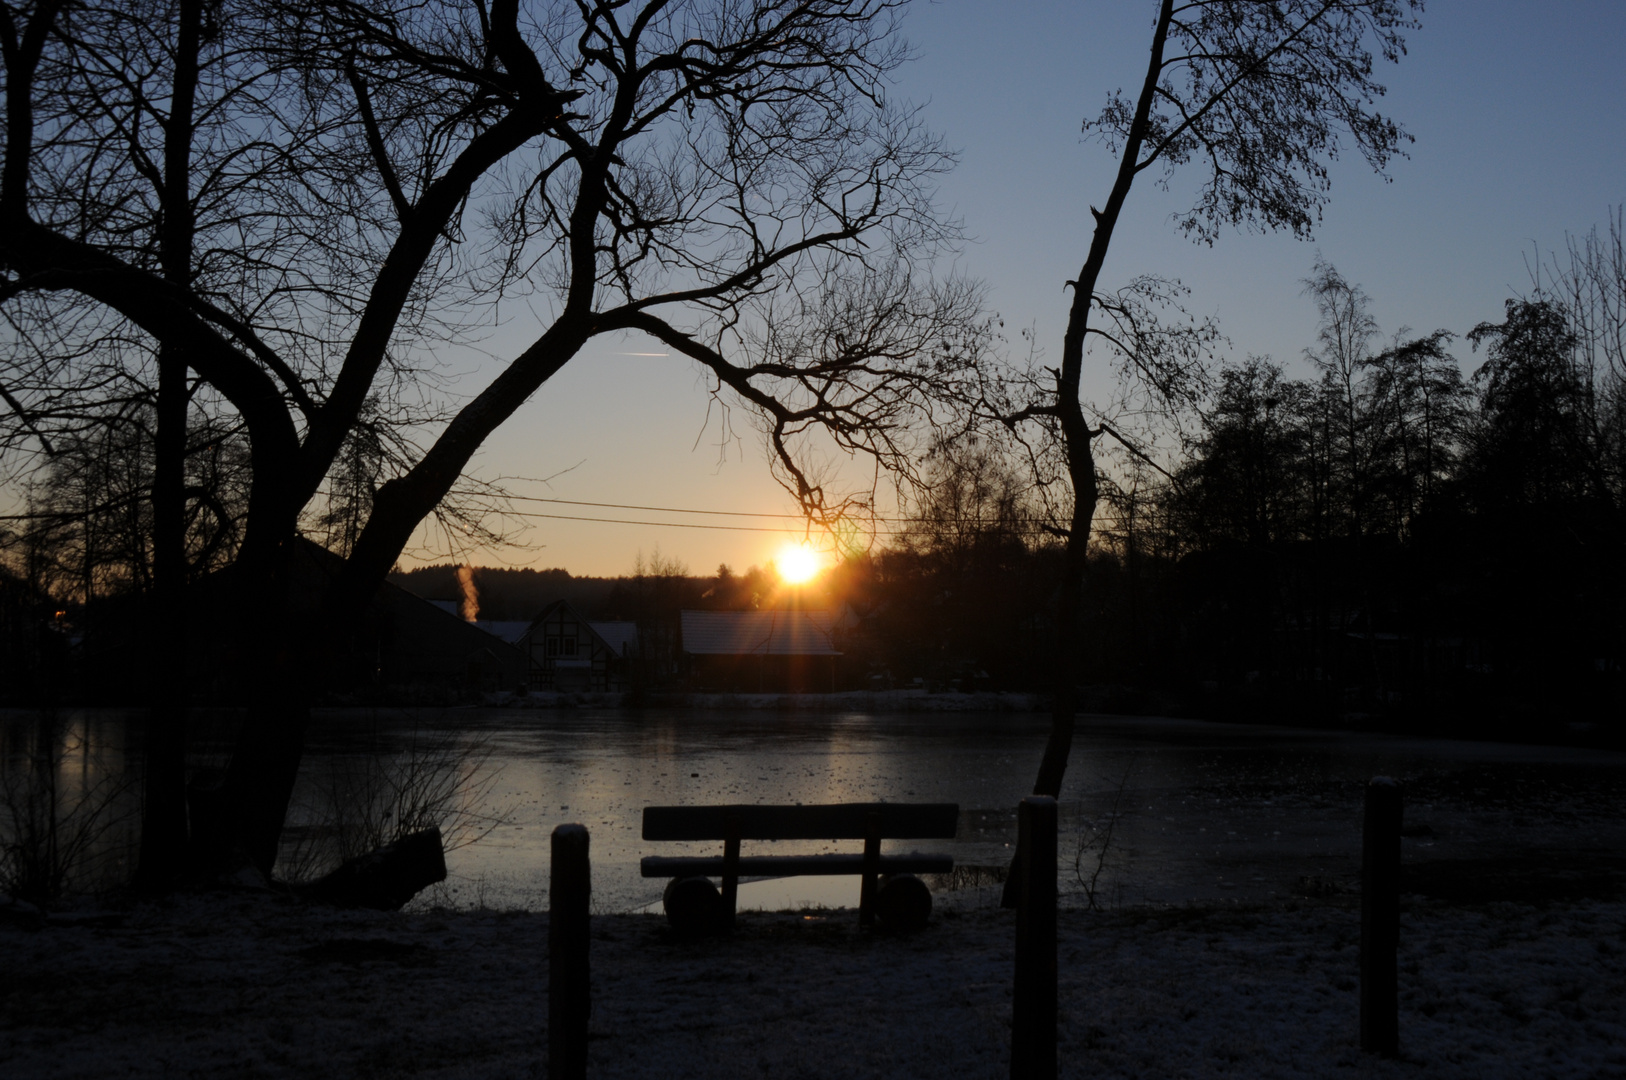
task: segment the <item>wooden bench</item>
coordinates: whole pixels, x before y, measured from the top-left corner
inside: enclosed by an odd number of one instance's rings
[[[739,877],[778,877],[812,875],[860,875],[860,925],[872,926],[881,902],[877,882],[879,875],[905,875],[889,878],[888,890],[897,882],[896,900],[885,906],[900,912],[918,910],[923,895],[925,907],[918,920],[922,924],[931,907],[930,892],[911,874],[952,872],[953,857],[945,854],[880,855],[881,840],[950,839],[956,836],[959,811],[957,804],[860,803],[856,804],[794,805],[651,806],[644,809],[642,836],[645,841],[724,841],[722,856],[648,856],[641,860],[642,877],[673,879],[667,890],[667,915],[677,929],[699,929],[706,895],[699,887],[691,890],[691,900],[674,903],[674,887],[681,883],[717,877],[723,879],[718,918],[725,930],[733,927]],[[741,841],[818,840],[864,840],[863,853],[803,855],[740,855]],[[716,895],[708,880],[703,888]]]

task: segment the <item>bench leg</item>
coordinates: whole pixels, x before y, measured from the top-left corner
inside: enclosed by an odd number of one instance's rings
[[[871,812],[867,815],[861,879],[860,918],[860,927],[870,927],[874,925],[877,902],[877,879],[879,867],[881,834],[880,817],[878,813]]]
[[[735,926],[738,883],[738,873],[741,843],[741,827],[737,816],[730,814],[725,828],[728,834],[725,840],[722,892],[725,931],[731,934]]]

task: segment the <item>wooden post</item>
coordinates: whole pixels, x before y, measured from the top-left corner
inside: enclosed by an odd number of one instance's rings
[[[586,1077],[589,1017],[591,1010],[589,954],[589,909],[590,887],[589,834],[585,826],[578,824],[559,825],[552,834],[550,882],[548,1004],[548,1080],[582,1080]]]
[[[742,828],[738,813],[733,811],[727,815],[725,823],[725,840],[722,888],[722,900],[724,924],[722,929],[726,933],[732,933],[735,927]]]
[[[1390,1056],[1398,1055],[1398,1012],[1397,963],[1403,786],[1388,777],[1374,777],[1366,788],[1364,812],[1360,957],[1360,1035],[1362,1050]]]
[[[1057,945],[1057,803],[1049,796],[1029,796],[1019,803],[1018,873],[1020,877],[1017,912],[1011,1055],[1011,1080],[1054,1080],[1058,1071],[1057,1044],[1058,992]]]
[[[877,904],[877,882],[879,867],[881,836],[880,814],[872,811],[866,815],[866,831],[861,872],[860,917],[860,927],[871,927],[874,923]]]

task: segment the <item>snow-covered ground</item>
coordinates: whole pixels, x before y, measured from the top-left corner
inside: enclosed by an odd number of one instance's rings
[[[1416,896],[1407,899],[1400,950],[1402,1059],[1384,1062],[1357,1050],[1357,906],[1347,892],[1322,899],[1061,913],[1062,1075],[1077,1077],[1626,1077],[1626,901],[1582,898],[1455,905]],[[101,924],[0,919],[0,1075],[12,1080],[52,1077],[524,1077],[545,1075],[547,915],[535,913],[347,913],[307,908],[265,893],[190,897],[130,909]],[[744,915],[732,940],[677,942],[658,916],[621,914],[594,917],[591,1077],[1005,1077],[1008,1065],[1013,919],[972,894],[942,903],[927,930],[905,938],[859,932],[851,910]]]

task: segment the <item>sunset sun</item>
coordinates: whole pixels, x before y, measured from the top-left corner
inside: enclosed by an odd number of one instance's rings
[[[821,569],[819,556],[813,549],[804,544],[786,544],[778,553],[775,564],[779,576],[787,583],[793,585],[803,584],[812,579]]]

